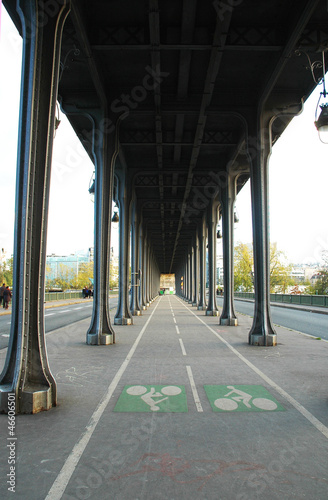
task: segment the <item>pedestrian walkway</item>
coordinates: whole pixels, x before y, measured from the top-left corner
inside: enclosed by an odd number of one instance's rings
[[[2,449],[0,455],[1,487],[0,498],[13,498],[6,483],[9,470],[8,457],[11,451],[7,444],[11,443],[17,460],[14,479],[16,500],[90,499],[131,500],[176,500],[187,499],[226,500],[267,499],[272,500],[309,498],[326,500],[328,488],[328,410],[327,365],[328,343],[277,326],[278,342],[277,347],[254,347],[247,344],[251,318],[240,314],[238,327],[219,326],[217,317],[206,316],[176,296],[163,296],[157,298],[142,316],[134,317],[134,326],[116,326],[116,344],[111,346],[89,346],[84,343],[89,319],[52,332],[46,337],[50,366],[57,382],[58,406],[45,413],[16,416],[16,441],[8,440],[8,415],[0,415]],[[0,350],[0,364],[4,362],[5,352]]]

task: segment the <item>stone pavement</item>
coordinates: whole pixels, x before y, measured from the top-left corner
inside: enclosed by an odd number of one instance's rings
[[[252,319],[240,314],[238,327],[219,326],[217,317],[209,317],[175,296],[163,296],[154,301],[141,317],[134,317],[134,326],[116,326],[116,344],[111,346],[87,346],[84,339],[90,320],[84,320],[46,335],[50,366],[57,381],[58,405],[49,411],[33,415],[17,415],[16,420],[16,441],[8,439],[8,415],[1,415],[0,497],[23,500],[88,499],[133,500],[191,500],[316,499],[328,500],[328,410],[327,365],[328,343],[277,326],[278,346],[269,348],[248,346],[247,338]],[[15,495],[8,490],[7,475],[9,471],[8,459],[15,454]],[[2,366],[6,354],[2,350],[0,360]]]

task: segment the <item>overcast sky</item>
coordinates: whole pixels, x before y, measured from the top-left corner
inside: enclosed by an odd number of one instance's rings
[[[328,174],[328,146],[320,143],[314,124],[314,115],[320,89],[306,102],[304,112],[294,119],[274,147],[270,163],[270,223],[271,241],[277,243],[279,249],[285,252],[291,263],[320,262],[322,250],[328,249],[327,198]],[[86,250],[93,244],[93,204],[90,200],[88,189],[93,170],[92,164],[76,138],[64,115],[60,113],[61,123],[55,136],[51,185],[47,252],[63,255]],[[21,63],[21,40],[3,8],[1,18],[0,61],[1,74],[0,83],[0,170],[2,207],[0,221],[0,248],[4,248],[9,254],[12,252],[15,202],[15,187]],[[235,241],[252,242],[250,191],[249,182],[238,196],[236,206],[240,221],[236,228]]]

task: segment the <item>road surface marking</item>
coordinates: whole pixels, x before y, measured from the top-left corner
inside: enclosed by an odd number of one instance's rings
[[[199,412],[203,412],[203,410],[199,397],[198,393],[193,376],[192,371],[190,366],[186,366],[188,376],[192,392],[197,410]]]
[[[187,355],[182,339],[179,339],[180,346],[182,351],[182,353],[185,357]]]
[[[193,315],[223,343],[242,361],[250,368],[256,373],[268,384],[272,387],[282,396],[318,430],[328,439],[328,428],[313,415],[304,407],[296,400],[291,396],[282,388],[272,380],[252,363],[246,358],[241,354],[232,346],[226,340],[207,324],[184,304],[181,300],[177,299],[189,312]]]
[[[72,451],[68,457],[44,500],[60,500],[75,470],[84,451],[88,444],[99,421],[107,406],[110,401],[115,390],[131,360],[141,339],[149,324],[161,300],[159,300],[144,326],[140,332],[124,361],[114,377],[101,401],[95,410],[79,440],[75,445]]]

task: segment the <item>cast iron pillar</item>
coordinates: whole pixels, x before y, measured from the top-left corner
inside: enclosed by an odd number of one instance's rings
[[[115,163],[118,151],[116,147],[115,133],[108,134],[104,129],[103,125],[108,119],[106,115],[99,110],[95,110],[88,113],[93,125],[93,153],[95,160],[95,195],[94,218],[94,293],[92,319],[86,337],[86,343],[90,345],[107,345],[115,343],[115,333],[111,324],[109,308],[109,287],[110,265],[110,244],[111,212],[113,187]]]
[[[213,316],[219,316],[219,311],[216,304],[216,233],[217,223],[218,201],[212,200],[209,204],[207,208],[207,215],[208,237],[208,257],[209,291],[208,302],[206,310],[206,315]]]
[[[132,206],[131,229],[131,295],[130,308],[132,315],[137,316],[141,315],[141,311],[139,303],[139,289],[140,285],[139,280],[139,249],[140,239],[139,235],[140,231],[140,224],[138,215],[137,204],[137,200],[133,198]]]
[[[129,267],[130,245],[130,208],[132,193],[131,179],[127,178],[122,168],[118,168],[115,172],[117,178],[119,214],[119,297],[117,310],[114,319],[114,325],[131,325],[133,322],[129,306]]]
[[[147,308],[145,297],[145,230],[143,222],[140,226],[140,247],[139,266],[141,271],[140,282],[140,289],[139,293],[140,297],[140,306],[142,310],[146,310]]]
[[[187,279],[186,266],[186,262],[184,262],[183,266],[182,277],[183,275],[182,286],[182,296],[185,301],[186,298],[186,285]]]
[[[151,292],[151,248],[150,244],[148,244],[147,253],[147,301],[149,304],[150,305],[152,301]]]
[[[248,152],[250,156],[252,213],[253,235],[254,272],[255,306],[253,324],[249,334],[249,343],[253,345],[264,346],[275,346],[277,343],[277,335],[272,326],[270,308],[270,258],[269,235],[269,202],[268,169],[269,157],[271,153],[271,129],[270,122],[271,116],[266,118],[265,113],[262,112],[254,125],[249,127],[248,148]]]
[[[223,247],[224,289],[224,296],[223,307],[220,319],[220,325],[237,326],[238,322],[235,314],[234,307],[234,265],[233,261],[234,251],[234,243],[233,239],[234,231],[234,206],[236,195],[236,175],[227,175],[226,183],[221,188],[222,218]]]
[[[197,263],[198,259],[198,241],[196,231],[193,237],[192,252],[192,305],[195,306],[197,305],[198,285],[198,267]]]
[[[192,301],[191,297],[192,289],[191,283],[192,277],[191,279],[192,271],[192,262],[191,253],[191,249],[189,246],[188,251],[187,271],[187,299],[188,303],[191,303]]]
[[[188,271],[188,265],[187,267],[188,260],[186,256],[185,261],[183,267],[184,273],[183,290],[183,299],[186,300],[187,300],[187,295]]]
[[[146,234],[144,242],[144,271],[145,269],[144,276],[144,290],[145,304],[147,308],[148,308],[150,304],[149,299],[148,288],[149,268],[149,246],[148,237]]]
[[[47,16],[44,3],[36,0],[17,0],[17,11],[21,20],[23,40],[23,71],[22,75],[16,186],[16,206],[15,210],[13,300],[10,337],[6,360],[0,379],[0,413],[8,413],[8,399],[9,395],[15,398],[16,413],[36,413],[43,410],[47,410],[56,405],[56,384],[49,367],[45,342],[44,321],[44,306],[47,224],[51,165],[62,31],[64,23],[70,9],[70,1],[53,1],[53,16]]]
[[[204,217],[198,227],[199,249],[199,297],[197,307],[198,310],[206,310],[206,227],[205,220]]]
[[[146,284],[146,288],[147,292],[146,295],[147,299],[147,303],[150,305],[152,301],[151,298],[151,247],[149,242],[148,240],[147,251],[147,265]]]

